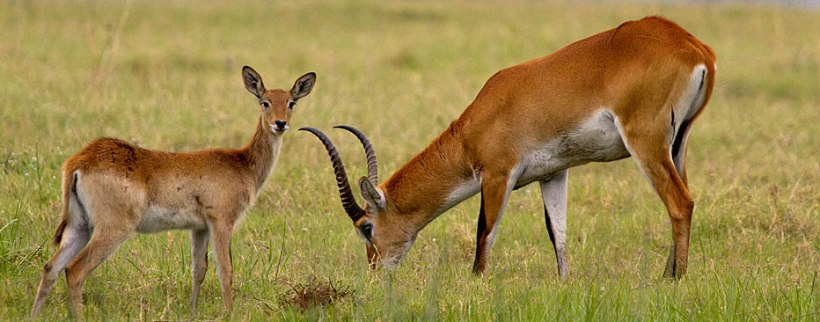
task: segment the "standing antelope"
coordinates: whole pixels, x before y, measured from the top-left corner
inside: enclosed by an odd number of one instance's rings
[[[486,269],[488,253],[511,191],[533,182],[539,182],[544,203],[546,226],[556,254],[559,276],[568,276],[565,241],[568,169],[589,162],[607,162],[633,156],[641,170],[665,204],[671,220],[673,234],[671,250],[664,276],[680,277],[686,273],[693,201],[689,192],[684,162],[691,125],[708,101],[714,84],[715,58],[713,51],[675,23],[660,17],[648,17],[641,20],[628,22],[574,43],[550,55],[502,70],[489,79],[470,106],[442,134],[385,182],[378,186],[376,158],[370,143],[362,133],[352,127],[342,127],[358,136],[365,148],[368,159],[368,177],[360,178],[359,185],[366,204],[362,209],[356,202],[337,151],[329,139],[317,129],[304,128],[320,138],[330,154],[344,208],[367,245],[367,256],[372,268],[378,261],[388,268],[397,266],[409,250],[419,231],[443,212],[477,193],[481,193],[474,272],[481,275]]]
[[[63,179],[62,186],[63,202],[62,219],[54,235],[54,242],[60,246],[45,266],[31,315],[36,317],[60,272],[65,268],[71,314],[77,317],[82,305],[82,285],[87,276],[117,249],[119,245],[135,232],[150,233],[173,229],[191,229],[192,259],[192,294],[190,305],[192,311],[196,310],[199,289],[207,270],[207,247],[210,240],[213,244],[225,308],[230,312],[232,305],[232,276],[233,270],[230,246],[233,230],[253,203],[275,164],[295,103],[311,92],[317,77],[311,72],[298,78],[290,91],[266,89],[259,74],[246,65],[242,71],[245,88],[255,95],[262,109],[253,137],[245,147],[238,149],[216,149],[184,153],[159,152],[142,148],[117,139],[105,138],[91,142],[79,153],[66,161],[62,168]]]

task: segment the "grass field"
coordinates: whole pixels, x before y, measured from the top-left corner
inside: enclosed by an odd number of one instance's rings
[[[180,231],[134,236],[86,281],[84,317],[93,320],[268,320],[567,320],[820,321],[820,36],[820,9],[755,5],[692,5],[603,2],[403,2],[233,2],[226,4],[91,1],[73,2],[0,1],[0,178],[0,320],[25,320],[31,307],[43,265],[56,249],[48,242],[59,220],[59,165],[92,139],[103,136],[119,137],[153,149],[178,151],[241,146],[250,138],[259,112],[255,100],[242,86],[240,67],[253,65],[269,87],[288,88],[300,74],[316,70],[319,79],[312,94],[299,103],[276,170],[233,239],[235,301],[232,314],[224,316],[213,258],[201,294],[197,316],[187,310],[191,286],[189,233]],[[363,153],[354,138],[330,126],[351,123],[366,132],[376,144],[383,179],[427,145],[469,104],[488,77],[501,68],[545,55],[573,41],[626,21],[657,13],[676,21],[717,51],[717,82],[712,100],[693,130],[687,164],[696,205],[688,276],[677,282],[661,278],[672,230],[663,206],[630,159],[572,169],[569,183],[568,247],[571,274],[568,280],[559,280],[536,185],[513,192],[490,259],[488,274],[480,279],[471,275],[478,197],[454,207],[422,231],[405,261],[396,272],[370,271],[365,263],[365,249],[340,206],[327,154],[313,136],[294,129],[309,125],[325,130],[339,147],[354,179],[366,173]],[[282,302],[296,286],[330,282],[353,293],[332,303],[303,310]],[[65,282],[59,279],[41,315],[47,321],[68,318]]]

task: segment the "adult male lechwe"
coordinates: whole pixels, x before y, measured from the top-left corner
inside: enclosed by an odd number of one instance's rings
[[[532,182],[540,183],[548,232],[556,254],[560,277],[568,274],[565,245],[567,177],[569,168],[590,162],[606,162],[632,156],[666,206],[671,220],[673,233],[671,252],[663,275],[679,277],[686,273],[691,220],[694,204],[689,192],[684,161],[689,130],[711,95],[715,74],[715,56],[712,50],[676,24],[659,16],[635,20],[576,42],[545,57],[504,69],[492,76],[460,117],[425,149],[382,184],[378,185],[376,159],[369,141],[356,129],[344,127],[356,134],[367,148],[369,176],[358,181],[366,206],[358,206],[351,191],[341,160],[331,142],[318,130],[305,128],[321,138],[331,156],[343,205],[365,243],[371,266],[378,261],[388,267],[396,266],[406,254],[421,229],[447,209],[477,193],[481,193],[474,272],[480,274],[485,271],[488,253],[510,192]]]
[[[191,229],[192,259],[192,286],[191,309],[195,311],[200,286],[207,271],[207,248],[209,240],[213,243],[225,309],[230,310],[232,306],[232,261],[230,247],[232,232],[255,200],[275,163],[296,102],[311,92],[316,80],[315,73],[309,73],[298,78],[290,91],[266,89],[259,74],[246,65],[242,71],[245,87],[257,98],[261,111],[253,137],[247,145],[239,149],[214,149],[195,152],[177,153],[148,150],[117,139],[105,138],[93,141],[80,152],[66,161],[62,170],[63,179],[62,186],[63,203],[62,218],[53,238],[59,248],[45,266],[31,315],[37,315],[60,272],[65,268],[71,313],[75,316],[79,314],[82,303],[82,285],[88,274],[111,255],[119,245],[135,232],[150,233],[172,229]]]

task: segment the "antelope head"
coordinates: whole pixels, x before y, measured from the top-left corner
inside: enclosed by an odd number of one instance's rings
[[[353,222],[356,232],[366,245],[368,263],[372,269],[376,269],[376,264],[380,262],[388,269],[393,269],[398,266],[414,242],[417,232],[412,225],[405,225],[402,216],[393,215],[400,212],[390,201],[389,197],[378,185],[378,170],[376,154],[368,138],[360,131],[352,127],[343,125],[335,127],[346,130],[357,136],[364,148],[367,158],[368,176],[360,178],[359,183],[362,198],[365,202],[363,207],[358,204],[354,196],[342,161],[334,145],[326,135],[315,128],[307,127],[299,129],[310,132],[319,138],[327,150],[331,160],[335,174],[343,208]]]
[[[264,85],[261,77],[255,70],[248,66],[244,66],[242,71],[244,82],[246,89],[256,97],[262,108],[263,120],[268,126],[271,132],[276,135],[281,135],[289,128],[288,123],[293,112],[293,108],[298,100],[310,93],[316,81],[316,74],[312,72],[306,74],[298,78],[290,91],[286,91],[277,89],[271,90],[267,90]]]

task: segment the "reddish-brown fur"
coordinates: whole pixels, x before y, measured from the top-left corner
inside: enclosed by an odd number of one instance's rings
[[[114,252],[119,245],[135,232],[148,233],[171,229],[187,229],[192,231],[192,268],[193,272],[191,309],[195,310],[200,286],[207,269],[206,251],[209,240],[213,242],[225,306],[230,311],[232,304],[230,239],[233,230],[252,204],[276,162],[283,135],[291,116],[293,103],[311,92],[316,74],[309,73],[299,78],[290,91],[265,89],[260,76],[248,66],[243,71],[246,88],[255,95],[262,108],[253,137],[248,144],[239,149],[215,149],[178,153],[149,150],[119,139],[105,138],[94,140],[64,163],[62,191],[63,205],[62,218],[53,239],[60,247],[45,266],[32,313],[36,316],[59,273],[65,268],[71,313],[76,316],[81,308],[81,287],[88,274]]]
[[[713,51],[675,23],[659,17],[648,17],[641,20],[626,22],[617,27],[575,42],[547,56],[504,69],[492,76],[460,117],[425,149],[378,187],[371,187],[383,195],[385,209],[377,209],[373,194],[364,194],[366,214],[354,223],[358,229],[367,224],[372,225],[374,234],[368,241],[368,258],[393,266],[403,257],[419,230],[445,210],[448,198],[473,180],[480,180],[482,203],[477,234],[475,273],[484,272],[495,224],[499,220],[511,188],[540,181],[546,205],[560,211],[560,205],[548,205],[547,200],[560,200],[560,188],[550,187],[551,179],[565,180],[567,168],[588,162],[613,160],[632,155],[667,207],[673,227],[673,247],[665,275],[680,276],[685,273],[688,260],[688,242],[693,203],[688,190],[686,171],[683,162],[689,128],[708,102],[715,80],[715,55]],[[573,156],[575,134],[601,111],[609,112],[629,153],[614,154],[605,158],[594,156],[567,161],[566,166],[533,178],[513,177],[526,171],[526,159],[536,153],[552,153],[547,156]],[[706,68],[691,102],[693,115],[674,115],[674,111],[691,88],[697,68]],[[563,242],[563,232],[552,227],[560,223],[547,211],[547,225],[551,236],[561,234],[555,242]],[[671,155],[670,135],[680,142],[683,155]],[[562,254],[558,254],[560,275],[567,275]],[[556,253],[563,252],[563,246],[556,245]],[[363,189],[370,184],[362,181]],[[553,145],[555,150],[543,150]]]

